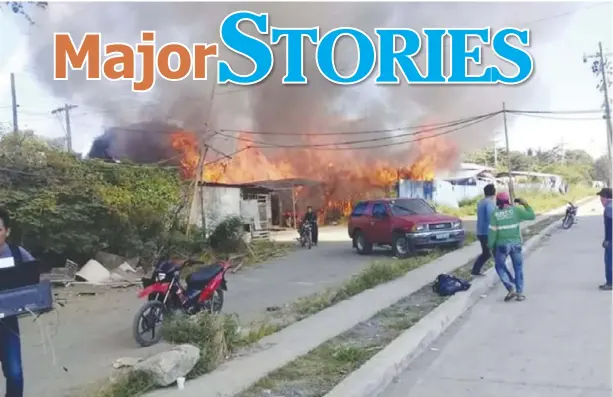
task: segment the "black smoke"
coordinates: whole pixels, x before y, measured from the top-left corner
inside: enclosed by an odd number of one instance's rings
[[[178,130],[177,126],[156,122],[143,122],[117,127],[108,128],[103,134],[95,139],[88,154],[89,158],[102,159],[106,161],[129,161],[144,164],[162,162],[174,165],[178,164],[177,152],[172,148],[171,139],[171,133]]]

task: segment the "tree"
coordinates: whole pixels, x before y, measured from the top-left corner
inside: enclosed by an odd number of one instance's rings
[[[81,262],[91,258],[99,249],[120,255],[149,257],[159,249],[160,237],[166,234],[165,222],[169,213],[181,202],[181,183],[176,170],[127,164],[110,164],[97,160],[83,160],[73,154],[50,146],[39,138],[21,134],[7,134],[0,138],[0,206],[7,208],[15,218],[16,224],[11,235],[15,242],[23,245],[44,262],[62,265],[66,258]]]
[[[539,172],[555,174],[562,176],[566,181],[572,184],[583,183],[589,182],[595,178],[595,161],[589,154],[583,150],[571,150],[563,151],[561,147],[557,146],[549,150],[535,149],[530,148],[525,153],[517,151],[511,151],[510,156],[511,168],[515,171],[522,171]],[[469,161],[481,164],[493,165],[494,161],[493,149],[488,148],[464,156]],[[507,155],[505,149],[498,149],[499,171],[506,171],[506,159]]]

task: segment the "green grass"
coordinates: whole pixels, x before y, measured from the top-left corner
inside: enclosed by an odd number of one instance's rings
[[[92,394],[89,394],[89,397],[139,397],[155,389],[155,385],[150,374],[148,372],[138,371],[130,371],[121,375],[112,382],[105,385],[100,389]]]
[[[570,187],[568,194],[564,195],[537,191],[517,191],[516,196],[525,199],[532,207],[536,213],[543,213],[565,205],[568,201],[575,202],[583,198],[596,194],[596,190],[583,186],[579,185]],[[458,209],[438,205],[437,210],[442,213],[455,216],[462,217],[475,216],[477,204],[481,197],[473,199],[460,201]]]

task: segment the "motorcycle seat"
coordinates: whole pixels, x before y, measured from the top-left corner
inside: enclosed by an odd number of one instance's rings
[[[201,288],[203,287],[218,274],[223,271],[224,267],[220,264],[213,264],[200,269],[194,272],[187,276],[186,281],[188,287],[193,288]]]

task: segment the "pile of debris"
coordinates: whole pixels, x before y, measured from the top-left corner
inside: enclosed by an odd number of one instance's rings
[[[119,256],[104,252],[99,252],[94,259],[90,260],[81,267],[75,262],[68,260],[63,268],[53,268],[49,274],[42,275],[41,277],[50,281],[53,285],[60,286],[69,286],[73,284],[84,284],[100,286],[108,286],[118,288],[139,285],[143,276],[142,269],[137,267],[138,259],[127,260]]]

